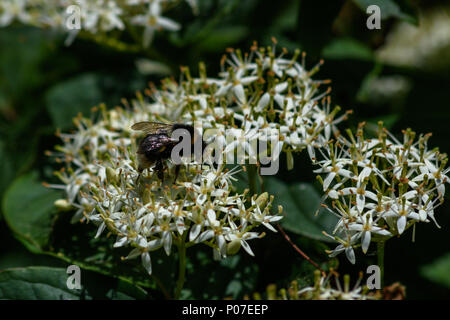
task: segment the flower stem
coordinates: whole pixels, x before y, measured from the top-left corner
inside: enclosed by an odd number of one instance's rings
[[[285,232],[283,228],[282,228],[280,224],[277,224],[277,226],[279,230],[282,234],[283,236],[294,249],[295,250],[304,258],[317,269],[321,272],[322,276],[325,277],[326,275],[325,271],[324,270],[320,268],[320,266],[305,254],[298,246],[294,244],[290,238]]]
[[[186,231],[182,238],[178,246],[179,258],[179,267],[177,284],[175,293],[174,297],[175,299],[179,299],[181,294],[181,291],[183,287],[185,281],[186,265],[186,249],[185,240],[187,233]]]
[[[248,177],[249,193],[250,197],[257,193],[257,169],[256,165],[253,165],[251,164],[247,166],[247,173]]]
[[[171,299],[170,293],[169,292],[159,278],[154,275],[151,275],[156,284],[161,290],[164,295],[165,298],[169,300]]]
[[[378,265],[380,269],[381,286],[383,289],[384,285],[384,261],[385,245],[385,241],[381,241],[377,243],[377,255]]]

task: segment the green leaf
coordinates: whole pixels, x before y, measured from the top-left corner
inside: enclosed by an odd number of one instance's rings
[[[86,270],[127,281],[146,288],[156,289],[157,282],[163,282],[168,289],[172,284],[164,281],[163,276],[168,273],[170,274],[172,270],[177,270],[171,266],[175,256],[168,257],[161,249],[152,253],[153,276],[149,276],[145,269],[143,268],[140,257],[125,261],[121,258],[127,255],[133,249],[129,247],[119,248],[112,248],[115,241],[114,237],[107,237],[106,235],[95,238],[97,227],[91,223],[87,224],[83,223],[71,223],[73,212],[61,212],[57,216],[52,226],[53,230],[48,248],[44,253],[67,263],[77,265]],[[156,295],[161,294],[153,290],[151,295]]]
[[[32,252],[49,255],[71,264],[75,264],[85,269],[130,282],[155,289],[154,277],[149,277],[142,266],[139,258],[131,261],[122,261],[121,257],[127,255],[130,249],[113,249],[114,239],[105,237],[95,238],[96,228],[92,225],[70,223],[72,212],[61,213],[55,217],[54,201],[62,197],[60,192],[46,188],[37,181],[37,173],[33,172],[16,180],[6,192],[3,204],[5,220],[16,237]],[[154,270],[169,270],[167,260],[160,261],[157,254],[152,254]]]
[[[51,50],[51,42],[47,34],[36,28],[19,26],[21,27],[15,27],[3,28],[0,31],[0,47],[4,49],[0,51],[0,75],[0,92],[4,93],[6,98],[10,98],[19,96],[34,86],[44,83],[47,74],[41,72],[41,64],[44,60]]]
[[[450,288],[450,252],[442,256],[430,264],[424,266],[420,269],[422,276],[440,285]]]
[[[280,12],[273,20],[271,24],[275,30],[283,31],[288,30],[292,30],[297,26],[298,20],[300,1],[298,0],[293,0],[291,1],[286,1],[289,3],[283,7]],[[276,36],[276,37],[279,42],[278,36]]]
[[[240,5],[241,1],[239,0],[226,0],[222,4],[218,6],[218,10],[214,10],[212,3],[204,2],[206,6],[211,8],[215,12],[210,14],[210,16],[205,24],[201,19],[195,19],[193,23],[185,27],[183,39],[177,37],[176,33],[172,33],[169,37],[169,39],[174,45],[179,46],[183,46],[189,43],[200,43],[204,41],[204,39],[210,37],[210,35],[215,33],[218,25],[227,17],[233,14],[233,11]],[[207,12],[212,10],[206,9],[200,9],[200,12]]]
[[[284,217],[281,221],[281,225],[287,230],[292,232],[312,239],[324,241],[332,241],[323,235],[323,231],[330,233],[337,221],[335,217],[320,207],[321,201],[321,197],[312,185],[307,183],[296,183],[292,185],[288,185],[273,177],[268,177],[265,182],[266,191],[274,195],[274,207],[281,205],[283,208],[283,213]],[[316,216],[317,210],[320,210]]]
[[[234,45],[246,37],[248,36],[249,30],[246,26],[226,26],[228,27],[223,27],[213,30],[211,34],[200,42],[197,48],[202,51],[211,52],[215,52],[223,50],[223,49]]]
[[[220,262],[213,260],[212,253],[210,248],[201,247],[188,250],[188,254],[187,277],[182,296],[183,299],[221,299],[225,298],[242,299],[244,295],[252,290],[256,285],[258,280],[259,270],[258,266],[253,259],[244,252],[222,259]]]
[[[380,9],[381,15],[381,19],[384,20],[393,17],[403,20],[415,25],[418,25],[418,19],[417,10],[414,9],[409,0],[353,0],[365,13],[368,6],[373,5],[377,5]]]
[[[147,294],[144,290],[138,287],[120,280],[112,279],[101,276],[81,270],[80,275],[81,289],[69,289],[67,286],[67,280],[70,275],[66,273],[66,269],[62,268],[42,267],[28,267],[24,268],[19,268],[7,269],[0,272],[0,299],[41,300],[54,300],[107,299],[145,299]]]
[[[322,52],[323,57],[327,59],[353,59],[365,61],[373,61],[373,53],[371,49],[364,44],[354,39],[350,38],[339,38],[334,40],[325,46]]]
[[[46,188],[42,184],[38,182],[38,176],[37,172],[33,172],[16,179],[8,189],[5,194],[3,202],[3,207],[4,217],[8,225],[18,238],[26,245],[28,249],[34,252],[40,252],[45,248],[48,243],[52,229],[51,226],[54,213],[54,201],[61,197],[60,192]]]
[[[102,93],[99,87],[97,75],[92,74],[84,74],[56,85],[49,90],[46,95],[46,106],[55,127],[62,129],[66,129],[72,127],[72,119],[80,112],[84,114],[89,114],[91,108],[96,105],[102,102]]]
[[[64,270],[65,269],[42,267],[27,267],[25,268],[19,268],[7,269],[1,272],[0,273],[0,299],[44,300],[58,299],[70,300],[79,298],[79,294],[77,294],[77,290],[71,290],[66,287],[67,275]]]
[[[0,200],[3,193],[13,178],[14,175],[12,158],[11,157],[6,151],[5,143],[2,141],[0,141],[0,176],[2,177],[0,180]]]
[[[372,136],[376,136],[379,129],[378,124],[379,121],[382,121],[385,128],[389,130],[399,121],[400,117],[400,115],[395,113],[391,113],[393,114],[384,115],[372,118],[367,120],[367,126],[366,124],[367,133]]]
[[[357,93],[356,96],[357,101],[363,103],[367,103],[369,100],[371,93],[372,89],[371,87],[371,83],[379,77],[383,69],[383,64],[376,62],[372,70],[365,76]]]

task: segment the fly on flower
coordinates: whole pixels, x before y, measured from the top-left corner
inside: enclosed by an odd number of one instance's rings
[[[193,126],[185,124],[179,123],[168,124],[156,122],[149,122],[145,121],[136,123],[131,127],[133,130],[142,131],[147,135],[140,141],[137,152],[138,166],[139,173],[153,165],[157,174],[159,179],[163,181],[164,173],[164,160],[171,158],[173,149],[179,144],[183,142],[183,136],[180,134],[174,134],[178,129],[182,133],[187,134],[189,138],[189,148],[192,152],[197,139],[201,139],[201,137],[196,131]],[[175,173],[175,180],[176,182],[180,167],[177,162]],[[181,150],[180,155],[184,157],[189,155],[184,153],[185,149]],[[205,145],[202,139],[202,151]]]

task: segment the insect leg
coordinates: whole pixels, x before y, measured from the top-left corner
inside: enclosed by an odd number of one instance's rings
[[[155,169],[157,173],[158,178],[163,182],[164,178],[164,174],[163,172],[164,168],[163,166],[162,159],[158,159],[156,162]]]
[[[138,185],[138,183],[140,179],[141,173],[139,173],[135,181],[135,185]]]
[[[180,165],[176,165],[175,168],[175,175],[174,184],[176,183],[177,177],[178,177],[181,166]]]
[[[143,169],[140,165],[138,168],[138,175],[136,179],[135,183],[137,186],[140,179]]]

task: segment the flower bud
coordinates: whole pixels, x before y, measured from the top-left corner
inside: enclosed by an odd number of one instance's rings
[[[267,192],[265,192],[258,196],[257,200],[256,198],[256,203],[261,210],[266,206],[269,196]]]
[[[278,214],[280,214],[281,215],[283,211],[283,207],[280,205],[278,205]]]
[[[110,167],[107,167],[106,170],[106,175],[109,182],[114,185],[117,184],[118,178],[116,173],[115,170]]]
[[[237,240],[233,240],[227,244],[227,255],[233,255],[237,253],[240,250],[241,244],[240,240],[236,239]]]
[[[55,201],[54,204],[57,209],[61,211],[70,211],[72,208],[72,206],[70,202],[66,199],[59,199]]]
[[[269,284],[266,289],[267,297],[268,300],[276,300],[277,298],[277,288],[275,284]]]
[[[289,171],[293,169],[294,165],[294,161],[293,156],[291,151],[287,151],[286,153],[287,161],[287,168]]]
[[[145,206],[147,204],[150,202],[151,202],[151,193],[149,188],[145,188],[142,196],[142,200]]]

